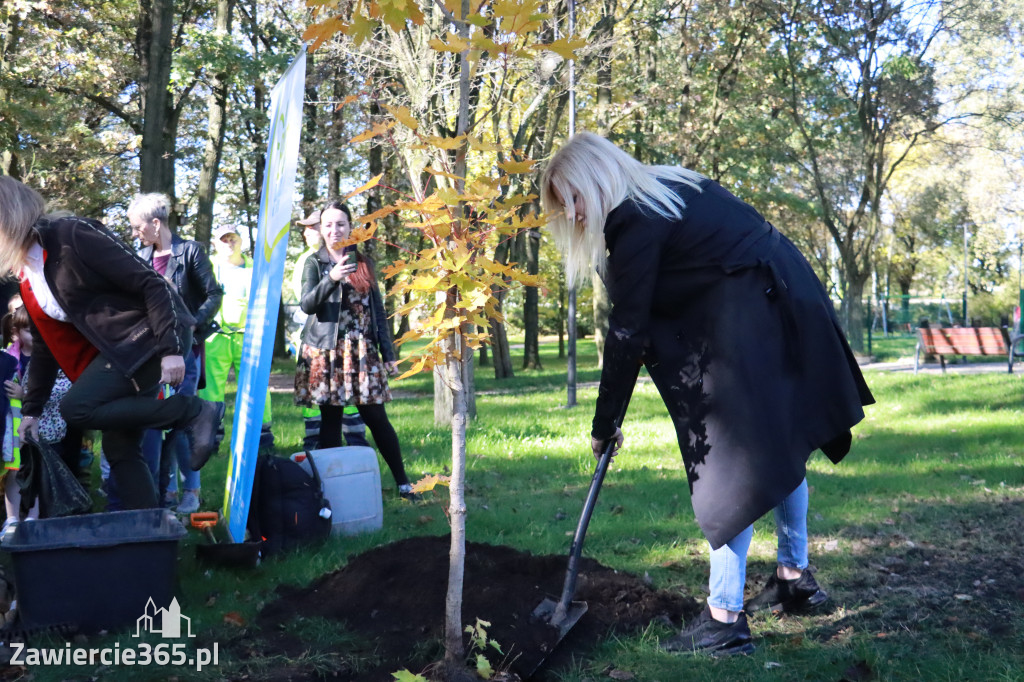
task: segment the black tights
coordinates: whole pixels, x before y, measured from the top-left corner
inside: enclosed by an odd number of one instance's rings
[[[388,418],[383,404],[356,405],[361,418],[370,431],[380,453],[389,467],[397,485],[401,485],[409,483],[404,467],[398,437]],[[319,405],[321,419],[319,448],[337,447],[342,445],[342,436],[343,406]]]

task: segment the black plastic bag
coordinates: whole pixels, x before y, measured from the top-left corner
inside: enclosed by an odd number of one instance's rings
[[[31,509],[38,497],[41,518],[53,518],[88,513],[92,508],[92,501],[89,494],[63,461],[52,445],[45,443],[39,443],[31,439],[24,439],[21,444],[21,467],[18,471],[16,479],[22,494],[22,507]]]

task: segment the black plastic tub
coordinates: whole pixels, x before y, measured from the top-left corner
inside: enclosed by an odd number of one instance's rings
[[[20,624],[25,629],[62,625],[75,626],[84,633],[133,626],[146,614],[147,602],[152,599],[156,609],[167,608],[174,597],[176,563],[179,540],[188,532],[172,513],[162,508],[113,512],[22,522],[3,540],[1,548],[11,555]]]

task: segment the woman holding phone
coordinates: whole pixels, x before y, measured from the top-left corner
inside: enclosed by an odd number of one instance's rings
[[[320,212],[320,231],[325,244],[303,262],[300,309],[308,315],[302,333],[302,349],[296,370],[295,401],[297,405],[319,407],[321,414],[320,449],[342,445],[343,410],[346,405],[355,405],[392,473],[402,499],[416,499],[405,471],[397,435],[386,414],[385,404],[391,400],[387,376],[396,372],[397,360],[372,262],[353,245],[345,246],[351,231],[351,213],[346,204],[330,200]]]

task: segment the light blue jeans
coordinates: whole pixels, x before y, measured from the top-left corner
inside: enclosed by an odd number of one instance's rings
[[[707,601],[710,606],[734,612],[743,610],[747,554],[753,533],[753,526],[749,526],[730,541],[718,549],[711,551],[710,568],[709,596]],[[777,564],[801,570],[808,566],[808,545],[806,520],[808,509],[808,486],[805,478],[798,487],[774,509],[774,514],[778,539]]]
[[[165,464],[170,466],[167,492],[176,493],[178,489],[178,470],[184,478],[183,485],[183,490],[198,490],[200,486],[200,472],[191,470],[191,450],[189,442],[183,431],[177,430],[167,435],[172,455],[170,462]],[[191,396],[196,395],[199,376],[200,364],[199,359],[194,352],[190,351],[185,357],[185,376],[182,382],[177,388],[177,392]]]

